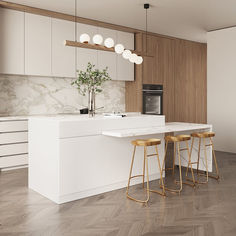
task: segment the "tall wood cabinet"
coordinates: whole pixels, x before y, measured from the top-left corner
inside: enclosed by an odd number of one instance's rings
[[[206,78],[206,53],[207,49],[206,44],[199,43],[182,40],[175,40],[175,91],[174,95],[175,101],[175,121],[189,122],[204,123],[206,122],[206,113],[207,115],[206,106],[207,103],[206,98],[206,93],[207,95],[206,86],[207,83]]]
[[[140,106],[140,101],[142,102],[142,84],[159,84],[163,85],[163,112],[166,117],[166,121],[177,121],[188,122],[205,123],[207,122],[206,115],[207,114],[206,107],[206,44],[159,36],[148,35],[147,40],[145,35],[142,37],[136,37],[136,45],[141,43],[143,52],[147,52],[148,57],[144,57],[144,61],[141,70],[137,71],[135,81],[133,84],[126,82],[126,111],[142,111],[142,104]]]

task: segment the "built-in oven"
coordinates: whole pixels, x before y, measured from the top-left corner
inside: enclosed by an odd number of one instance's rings
[[[144,114],[157,115],[162,115],[163,113],[163,85],[158,85],[144,84],[143,87],[143,112]]]

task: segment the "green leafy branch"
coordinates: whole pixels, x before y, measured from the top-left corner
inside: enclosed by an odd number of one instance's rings
[[[111,79],[107,71],[108,69],[108,67],[107,67],[101,71],[97,69],[93,68],[96,67],[89,62],[88,63],[86,71],[78,71],[78,76],[76,80],[71,83],[71,84],[76,86],[78,90],[81,95],[85,96],[87,92],[89,92],[93,91],[94,93],[98,93],[102,92],[102,84],[106,81],[111,80]]]

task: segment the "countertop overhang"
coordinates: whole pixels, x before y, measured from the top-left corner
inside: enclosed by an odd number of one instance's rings
[[[169,133],[174,132],[187,131],[203,129],[207,129],[212,128],[212,125],[206,124],[187,123],[181,122],[170,122],[165,124],[165,126],[156,126],[145,128],[124,129],[117,130],[103,131],[102,134],[106,136],[117,137],[121,138],[124,137],[129,137],[146,135],[157,134]]]

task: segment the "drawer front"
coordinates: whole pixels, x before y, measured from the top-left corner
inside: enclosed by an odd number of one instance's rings
[[[19,132],[15,133],[0,133],[0,145],[3,144],[7,144],[11,143],[12,144],[22,142],[28,142],[28,132]]]
[[[28,121],[26,120],[22,120],[24,121],[0,121],[0,133],[3,132],[9,132],[20,131],[24,131],[28,130]]]
[[[28,155],[26,154],[22,155],[10,156],[4,157],[0,157],[0,169],[3,168],[19,166],[23,165],[27,165],[28,163]]]
[[[0,157],[3,156],[9,155],[22,154],[28,153],[28,143],[17,143],[19,144],[14,144],[0,145]]]

